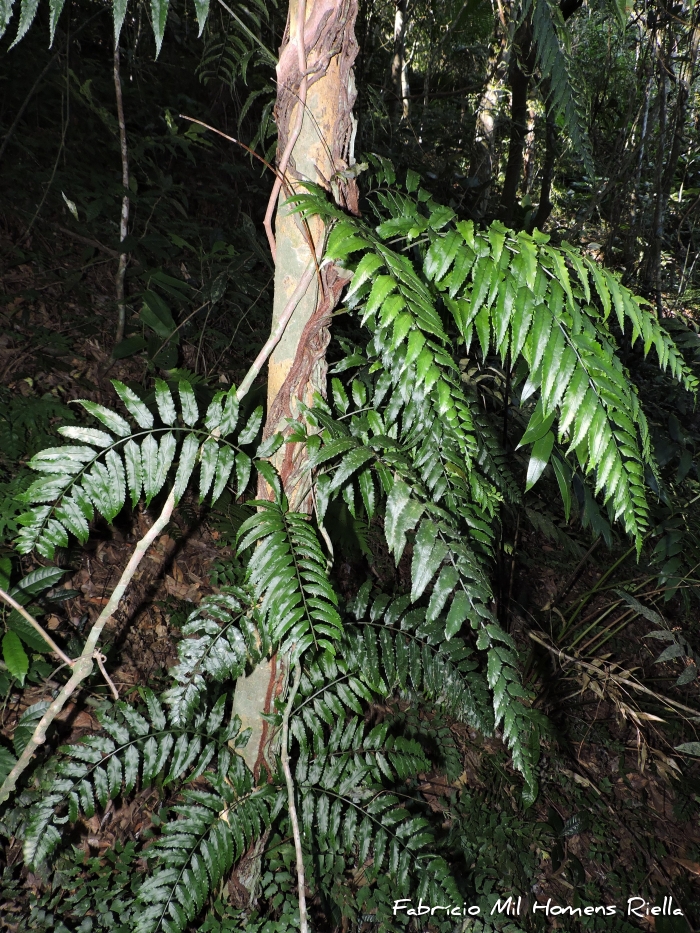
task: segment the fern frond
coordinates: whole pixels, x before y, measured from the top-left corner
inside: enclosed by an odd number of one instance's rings
[[[89,536],[89,524],[97,512],[111,523],[124,506],[128,490],[134,507],[143,496],[147,505],[172,480],[177,501],[182,496],[199,461],[200,467],[200,502],[208,495],[215,501],[235,475],[238,494],[244,490],[250,475],[252,460],[240,447],[253,441],[261,423],[262,409],[256,409],[240,432],[235,444],[230,438],[238,423],[238,405],[235,386],[228,392],[216,393],[200,426],[199,411],[191,385],[185,379],[178,382],[181,424],[177,423],[176,407],[168,384],[156,379],[156,400],[162,426],[154,426],[154,415],[132,389],[115,380],[112,384],[137,428],[116,412],[90,401],[78,400],[82,407],[108,430],[79,426],[60,427],[59,433],[77,443],[43,450],[31,459],[28,467],[41,474],[22,495],[22,502],[35,506],[17,519],[23,526],[15,545],[22,554],[35,549],[44,556],[51,559],[57,546],[68,546],[70,533],[83,544]]]
[[[237,545],[241,553],[256,543],[260,545],[252,552],[248,566],[248,579],[257,600],[263,599],[260,611],[267,627],[267,636],[279,651],[292,651],[297,658],[312,645],[334,654],[343,627],[337,610],[338,600],[326,573],[327,563],[314,529],[306,516],[289,511],[285,497],[278,492],[275,502],[262,501],[250,503],[260,510],[244,522],[238,532]]]
[[[170,719],[176,727],[185,726],[196,710],[207,687],[205,676],[215,683],[228,679],[234,681],[244,673],[247,663],[255,664],[266,654],[269,647],[265,640],[265,628],[247,593],[237,588],[225,588],[222,593],[205,598],[190,615],[182,629],[183,638],[178,644],[179,662],[169,672],[177,684],[163,694],[163,698],[170,708]]]
[[[36,867],[51,857],[62,837],[57,827],[68,821],[74,823],[80,815],[90,818],[98,806],[104,809],[110,800],[130,793],[139,782],[141,787],[149,786],[160,776],[165,784],[182,779],[186,772],[189,780],[201,775],[216,755],[220,769],[226,772],[232,758],[227,743],[235,739],[241,724],[235,717],[229,724],[222,725],[227,697],[218,698],[208,715],[200,714],[188,731],[180,730],[168,724],[160,702],[147,688],[144,692],[147,713],[141,713],[125,702],[116,703],[111,714],[99,713],[99,719],[106,735],[88,736],[80,743],[59,748],[61,756],[54,776],[41,798],[30,811],[24,834],[24,857],[28,865]]]
[[[577,101],[572,79],[569,57],[559,34],[565,29],[559,8],[548,0],[533,0],[525,6],[531,6],[532,32],[537,55],[537,60],[542,76],[550,82],[550,105],[556,114],[561,115],[575,152],[581,154],[587,174],[594,176],[595,171],[588,134],[585,128],[580,106]]]
[[[163,823],[161,835],[147,851],[149,860],[157,860],[151,876],[140,887],[136,904],[138,920],[134,933],[180,933],[200,914],[211,891],[215,890],[232,866],[264,832],[270,823],[270,815],[277,793],[271,784],[255,789],[253,777],[240,756],[235,754],[226,772],[204,774],[213,790],[207,791],[186,789],[181,793],[185,801],[171,808],[180,818]]]

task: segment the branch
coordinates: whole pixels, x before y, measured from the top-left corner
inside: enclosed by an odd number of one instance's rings
[[[16,787],[17,781],[29,764],[36,749],[45,742],[48,728],[62,710],[67,701],[77,688],[93,671],[93,658],[97,658],[96,646],[106,624],[112,617],[125,591],[147,550],[169,521],[174,507],[174,491],[171,491],[157,520],[137,545],[131,557],[107,603],[91,629],[81,655],[74,661],[69,661],[72,667],[72,675],[43,715],[25,749],[0,788],[0,804],[7,800]]]
[[[289,763],[289,722],[296,693],[300,682],[301,672],[298,660],[294,668],[294,679],[289,695],[282,722],[282,736],[281,761],[286,780],[288,796],[288,804],[294,840],[298,883],[298,892],[300,923],[300,933],[307,933],[308,929],[307,912],[305,894],[305,878],[302,848],[298,817],[296,808],[294,784]]]
[[[50,647],[55,654],[67,665],[72,666],[75,662],[64,653],[31,614],[29,612],[0,587],[0,598],[15,610],[31,625]]]

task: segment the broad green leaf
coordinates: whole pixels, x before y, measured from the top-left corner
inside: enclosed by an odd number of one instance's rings
[[[152,499],[160,490],[158,483],[159,472],[158,467],[158,444],[153,435],[149,434],[143,441],[141,445],[141,453],[143,484],[145,498],[147,506]]]
[[[185,424],[191,427],[195,425],[199,416],[199,412],[193,389],[188,380],[180,380],[178,387],[182,409],[182,416]]]
[[[118,380],[112,380],[112,384],[123,403],[138,425],[143,429],[149,429],[153,426],[154,420],[151,412],[133,390]]]
[[[434,585],[430,601],[426,615],[426,621],[430,622],[435,621],[443,609],[447,600],[459,581],[459,574],[456,568],[450,565],[444,565],[441,570],[437,580]]]
[[[126,473],[127,484],[130,492],[132,505],[135,508],[139,501],[141,496],[143,481],[142,458],[140,449],[133,440],[129,440],[124,447],[124,458]]]
[[[238,420],[239,405],[236,387],[232,385],[226,396],[223,408],[223,412],[220,427],[221,436],[225,438],[234,431]]]
[[[156,44],[156,58],[159,56],[162,45],[166,21],[168,12],[169,0],[151,0],[152,25]]]
[[[183,441],[180,453],[179,461],[173,488],[176,503],[179,502],[187,487],[196,463],[199,446],[198,438],[192,434],[188,434]]]
[[[176,420],[176,411],[174,402],[169,388],[166,382],[160,379],[155,379],[155,385],[156,401],[160,417],[164,424],[170,426],[174,424]]]
[[[24,37],[35,18],[38,6],[38,0],[21,0],[20,14],[16,38],[8,48],[11,49]],[[6,14],[7,20],[9,22],[9,14]],[[6,31],[2,28],[2,32]]]
[[[516,449],[535,442],[545,435],[550,429],[554,419],[554,412],[547,417],[543,417],[542,402],[543,401],[539,400],[529,420],[526,430],[518,444]]]
[[[114,29],[114,36],[115,46],[118,46],[126,12],[128,0],[112,0],[112,6]]]
[[[208,492],[215,474],[218,457],[219,447],[216,439],[210,438],[203,443],[200,456],[201,463],[200,476],[200,480],[199,501],[202,502],[206,496]]]
[[[675,750],[684,754],[692,755],[696,756],[700,756],[700,742],[687,742],[675,747]]]
[[[207,410],[205,417],[205,426],[210,433],[214,432],[220,427],[223,411],[223,400],[225,396],[225,392],[219,391],[214,396]]]
[[[358,482],[362,499],[367,515],[369,521],[374,517],[376,504],[376,494],[372,470],[368,468],[360,472],[358,476]]]
[[[565,518],[567,522],[569,521],[571,504],[571,477],[572,473],[568,464],[558,456],[554,456],[551,461],[559,487],[564,506]]]
[[[210,0],[194,0],[196,15],[199,28],[198,38],[201,37],[208,15],[210,4]]]
[[[375,456],[374,451],[365,447],[358,447],[348,452],[341,460],[333,476],[329,491],[330,494],[341,488],[354,473]]]
[[[424,506],[412,498],[410,487],[400,480],[395,482],[389,495],[387,501],[384,527],[386,539],[390,549],[393,553],[396,561],[398,563],[405,547],[406,539],[406,534],[416,526],[424,510]]]
[[[13,631],[7,631],[2,639],[3,658],[6,666],[9,673],[18,680],[20,686],[24,686],[24,680],[29,668],[29,660],[27,655],[17,634]]]
[[[547,464],[552,451],[554,440],[554,432],[548,431],[544,436],[537,440],[533,447],[528,465],[526,484],[526,493],[536,483],[541,476]]]
[[[463,623],[468,617],[470,609],[469,598],[465,592],[458,590],[454,596],[448,613],[445,630],[445,635],[448,640],[458,633]]]
[[[260,444],[255,454],[256,459],[268,459],[281,447],[284,441],[284,435],[280,432],[276,432]]]
[[[158,462],[157,473],[155,483],[159,490],[163,488],[166,482],[168,474],[174,458],[177,444],[174,434],[171,432],[166,432],[161,438],[158,450]]]
[[[58,429],[60,434],[71,439],[102,448],[108,447],[114,443],[114,438],[105,432],[91,428],[76,426],[63,426]]]
[[[238,439],[238,444],[247,444],[254,440],[257,435],[262,422],[263,412],[263,406],[258,406],[251,414],[245,426],[239,434]]]
[[[346,295],[346,301],[352,298],[364,283],[373,276],[376,271],[384,265],[382,259],[373,253],[368,252],[360,261],[354,275],[349,289]]]
[[[49,49],[53,46],[55,35],[56,26],[61,13],[64,6],[65,0],[50,0],[50,11],[49,24],[50,38]],[[4,31],[2,27],[2,17],[0,13],[0,37]]]
[[[423,519],[417,533],[414,545],[411,572],[412,585],[411,592],[411,600],[415,602],[419,599],[448,554],[448,549],[438,538],[438,530],[436,525],[428,519]]]
[[[243,495],[249,483],[252,467],[252,459],[242,452],[238,452],[236,456],[236,490],[239,497]]]
[[[106,407],[90,401],[81,399],[75,401],[101,422],[111,431],[121,437],[128,437],[131,433],[131,429],[127,421],[117,414]]]
[[[236,452],[231,448],[227,446],[222,446],[219,455],[216,466],[216,472],[212,497],[212,503],[216,502],[222,493],[229,478],[235,462]]]

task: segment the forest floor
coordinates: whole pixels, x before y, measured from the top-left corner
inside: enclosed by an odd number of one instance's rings
[[[672,746],[638,705],[638,696],[606,677],[603,662],[600,676],[561,659],[528,637],[534,621],[544,637],[543,620],[557,624],[584,593],[594,590],[610,556],[603,546],[585,559],[562,604],[550,609],[577,564],[558,542],[530,526],[521,534],[511,568],[510,626],[529,658],[530,683],[537,685],[540,707],[551,717],[558,734],[543,749],[540,798],[529,813],[522,815],[518,783],[499,738],[483,739],[458,722],[449,724],[463,764],[463,772],[454,782],[439,774],[425,775],[420,791],[431,808],[448,812],[454,796],[483,814],[499,795],[508,802],[498,819],[504,852],[475,852],[474,863],[492,874],[492,890],[509,895],[507,884],[522,882],[521,849],[529,851],[530,903],[572,904],[612,904],[633,927],[666,933],[700,926],[700,828],[697,822],[700,781],[674,758]],[[0,254],[6,257],[0,294],[0,385],[15,402],[46,400],[64,406],[81,397],[110,406],[116,400],[109,379],[142,384],[149,374],[143,355],[109,362],[114,326],[113,259],[93,250],[88,260],[80,244],[57,230],[35,232],[18,260],[8,229],[0,232]],[[107,632],[104,651],[109,655],[109,671],[122,699],[136,699],[139,686],[164,687],[175,657],[179,629],[193,607],[224,580],[231,557],[236,520],[224,508],[208,513],[187,499],[142,564]],[[97,617],[132,548],[151,521],[147,510],[138,509],[112,527],[97,524],[86,548],[61,552],[59,563],[67,572],[60,586],[66,593],[44,620],[49,631],[70,640]],[[81,824],[73,842],[94,857],[139,835],[162,804],[157,791],[150,790]],[[605,663],[616,661],[618,675],[634,670],[651,676],[653,655],[643,637],[654,625],[639,615],[611,645]],[[60,715],[59,740],[73,742],[101,727],[90,710],[106,695],[106,687],[97,682]],[[47,697],[56,683],[50,678],[9,693],[0,708],[0,732],[10,741],[23,710]],[[627,916],[627,900],[651,888],[685,909],[690,925],[646,914]],[[0,889],[0,929],[14,930],[26,908],[26,901],[3,899]],[[235,380],[247,353],[237,345],[212,379]],[[14,462],[0,449],[0,464],[8,474],[21,468],[31,452],[32,428],[25,425],[26,451]],[[609,589],[592,598],[585,611],[592,618],[603,615],[613,603]],[[700,688],[690,687],[672,692],[684,705],[700,709]],[[25,872],[23,897],[40,896],[45,880]],[[671,668],[654,668],[662,694],[673,681]],[[551,929],[571,929],[571,918],[550,915],[545,922]],[[44,433],[50,433],[61,421],[49,411]],[[35,556],[20,559],[24,575],[36,566]],[[621,620],[624,609],[613,609],[609,624]],[[9,866],[18,856],[16,844],[6,853]],[[626,565],[634,576],[634,558]],[[10,553],[9,540],[0,553]]]

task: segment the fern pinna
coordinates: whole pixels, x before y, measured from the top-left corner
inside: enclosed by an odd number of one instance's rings
[[[111,522],[127,500],[148,502],[169,486],[180,499],[199,463],[199,498],[217,498],[227,486],[239,497],[247,488],[253,466],[272,491],[238,531],[238,556],[247,565],[245,586],[224,588],[194,610],[183,629],[171,687],[159,698],[145,692],[143,712],[123,702],[101,713],[104,734],[62,749],[23,794],[25,857],[36,866],[59,845],[61,824],[153,782],[171,803],[156,840],[142,851],[151,869],[137,896],[138,933],[181,933],[219,892],[236,861],[257,845],[276,850],[290,834],[289,798],[281,770],[254,777],[238,753],[248,738],[228,706],[233,683],[276,651],[302,671],[287,721],[305,873],[325,921],[368,911],[396,927],[408,921],[391,915],[395,897],[423,896],[433,903],[461,903],[463,880],[443,856],[418,780],[433,768],[455,770],[453,746],[440,738],[428,748],[407,725],[407,711],[419,704],[426,715],[464,721],[485,735],[499,729],[524,780],[523,803],[535,800],[540,737],[546,724],[520,678],[517,645],[495,618],[489,580],[500,504],[519,501],[551,465],[566,505],[575,476],[640,545],[650,523],[644,475],[656,473],[646,421],[617,345],[626,332],[691,392],[698,386],[669,335],[653,314],[610,273],[544,236],[513,235],[497,224],[481,232],[432,200],[412,172],[400,191],[391,164],[372,158],[374,226],[336,211],[315,188],[296,198],[298,211],[323,215],[331,228],[325,254],[353,270],[344,308],[358,319],[364,342],[344,345],[330,382],[331,403],[319,397],[286,432],[249,451],[262,420],[258,409],[239,432],[237,390],[215,394],[200,424],[199,407],[189,382],[155,384],[157,416],[128,386],[114,386],[134,424],[103,406],[81,403],[102,425],[60,429],[73,444],[40,452],[29,465],[42,474],[25,495],[30,506],[17,547],[49,556],[73,534],[84,542],[95,511]],[[406,568],[402,585],[368,581],[344,604],[334,588],[333,554],[325,525],[338,498],[359,529],[378,528],[396,565]],[[501,440],[458,362],[465,356],[507,364],[520,395],[521,448],[532,448],[524,469],[504,453]],[[314,516],[293,513],[268,457],[284,442],[306,444],[313,483]],[[268,717],[272,748],[287,728],[282,699]],[[384,718],[373,724],[367,712],[380,707]]]

